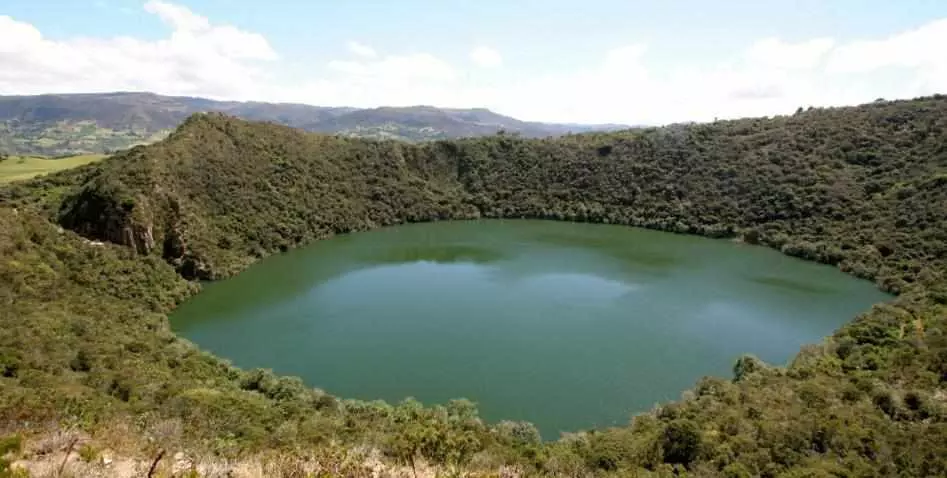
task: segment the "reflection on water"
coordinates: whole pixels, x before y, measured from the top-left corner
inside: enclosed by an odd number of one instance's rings
[[[488,420],[517,419],[534,421],[548,438],[564,431],[626,422],[630,413],[650,409],[655,402],[675,399],[704,374],[728,375],[734,358],[749,352],[775,363],[787,362],[802,344],[816,341],[873,303],[887,298],[869,283],[846,276],[837,270],[784,256],[775,251],[729,242],[615,226],[528,221],[473,221],[410,225],[339,237],[262,261],[234,279],[212,284],[173,314],[172,325],[184,336],[243,367],[264,367],[303,377],[308,383],[345,397],[397,401],[410,395],[430,403],[464,396],[477,402]]]
[[[758,283],[774,287],[779,288],[813,294],[828,294],[833,292],[823,284],[818,284],[784,277],[766,276],[759,276],[750,279]]]
[[[495,249],[466,244],[406,244],[392,247],[375,249],[356,259],[362,261],[366,267],[370,267],[382,264],[395,264],[415,262],[456,263],[466,263],[485,264],[496,261],[504,257],[502,251]]]

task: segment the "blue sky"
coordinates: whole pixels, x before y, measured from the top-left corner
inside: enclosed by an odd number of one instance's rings
[[[90,91],[137,90],[227,98],[358,106],[422,104],[465,107],[482,106],[527,119],[578,122],[657,123],[791,112],[796,106],[846,104],[947,91],[947,57],[932,45],[947,45],[947,0],[702,1],[562,0],[397,1],[73,0],[4,0],[0,5],[0,94]]]

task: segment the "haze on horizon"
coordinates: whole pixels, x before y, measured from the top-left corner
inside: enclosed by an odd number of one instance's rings
[[[713,5],[697,0],[650,2],[592,0],[579,4],[562,0],[451,2],[408,0],[396,2],[326,2],[190,0],[49,0],[9,0],[0,5],[0,95],[126,91],[148,91],[161,94],[358,107],[428,105],[465,108],[483,107],[521,119],[551,122],[649,124],[790,113],[799,107],[843,105],[947,92],[947,57],[938,46],[947,44],[947,1],[907,0],[899,2],[801,0],[780,5],[742,0]]]

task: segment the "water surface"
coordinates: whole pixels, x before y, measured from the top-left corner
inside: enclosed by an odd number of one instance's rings
[[[657,402],[675,399],[703,375],[731,376],[731,364],[741,353],[752,353],[771,363],[787,363],[803,344],[816,342],[861,311],[888,297],[868,282],[856,280],[833,268],[790,258],[772,250],[730,242],[616,226],[520,220],[456,222],[409,225],[343,236],[264,260],[233,279],[207,285],[204,291],[175,311],[171,323],[180,334],[243,368],[260,367],[302,377],[308,384],[346,398],[399,400],[411,396],[430,404],[464,396],[478,403],[484,418],[527,420],[536,423],[547,437],[584,428],[626,423],[631,414],[649,409]]]

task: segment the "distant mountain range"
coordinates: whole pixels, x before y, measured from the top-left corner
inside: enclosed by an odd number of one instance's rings
[[[352,136],[420,141],[494,134],[501,131],[532,137],[558,136],[563,134],[624,129],[624,125],[592,125],[527,122],[498,114],[486,109],[451,109],[426,106],[370,108],[324,107],[299,104],[219,101],[202,98],[165,96],[149,93],[120,92],[96,94],[55,94],[32,96],[0,96],[0,151],[22,155],[30,154],[51,156],[109,152],[160,140],[190,115],[199,112],[221,112],[249,120],[274,122],[311,131]]]

